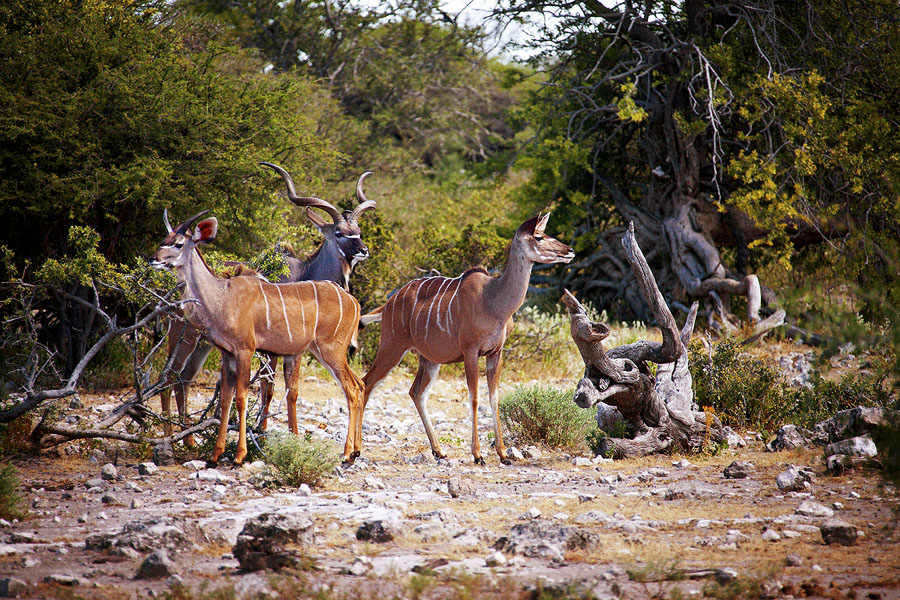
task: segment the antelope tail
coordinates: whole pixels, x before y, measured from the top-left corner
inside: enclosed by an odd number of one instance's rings
[[[377,322],[381,322],[383,316],[384,304],[382,306],[364,315],[360,319],[360,325],[365,326],[371,323]]]

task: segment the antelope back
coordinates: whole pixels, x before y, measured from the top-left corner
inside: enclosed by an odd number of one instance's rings
[[[228,281],[236,289],[229,293],[223,312],[235,315],[243,314],[249,318],[249,330],[238,336],[244,338],[252,338],[255,349],[282,355],[299,354],[312,346],[335,345],[346,347],[356,344],[357,325],[360,314],[359,304],[353,296],[332,281],[310,281],[280,284],[269,283],[261,279],[237,278]]]

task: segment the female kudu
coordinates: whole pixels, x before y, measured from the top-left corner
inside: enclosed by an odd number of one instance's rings
[[[342,388],[347,401],[350,418],[343,459],[350,462],[357,451],[352,433],[357,429],[356,421],[362,414],[360,399],[361,382],[346,363],[349,345],[355,345],[360,309],[356,299],[332,281],[315,281],[275,284],[258,277],[243,276],[226,279],[216,277],[207,266],[196,245],[209,243],[217,234],[217,219],[205,218],[191,231],[191,224],[204,213],[199,213],[173,229],[163,214],[168,234],[151,259],[151,267],[173,269],[179,282],[183,284],[184,313],[191,324],[201,330],[222,354],[219,432],[210,463],[215,464],[223,454],[233,391],[239,417],[239,439],[235,463],[240,464],[246,456],[246,399],[249,385],[252,355],[258,350],[272,354],[295,358],[309,350],[329,371]],[[299,369],[293,368],[289,378],[288,415],[291,430],[296,433],[296,404]]]
[[[471,450],[476,464],[484,464],[478,436],[478,358],[486,355],[486,372],[490,403],[494,419],[495,448],[501,460],[508,461],[498,419],[498,390],[502,348],[513,326],[512,315],[524,302],[533,263],[568,263],[575,256],[572,248],[543,233],[550,214],[529,219],[519,227],[511,243],[506,269],[500,277],[494,279],[482,268],[471,269],[456,278],[434,277],[414,280],[399,290],[381,307],[362,317],[361,324],[381,321],[381,339],[374,363],[364,378],[365,389],[362,406],[363,410],[374,388],[400,361],[406,352],[412,350],[419,355],[418,371],[409,392],[421,418],[434,455],[439,459],[445,456],[435,435],[426,407],[428,389],[443,364],[464,362],[472,415]],[[361,419],[356,422],[354,447],[361,450]]]

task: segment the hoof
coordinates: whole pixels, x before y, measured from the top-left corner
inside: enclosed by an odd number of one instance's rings
[[[502,464],[508,466],[513,464],[513,462],[511,459],[507,458],[502,458],[501,461]]]
[[[352,452],[350,456],[350,462],[354,461],[355,459],[361,455],[360,451],[357,450],[357,451]]]
[[[485,460],[481,457],[475,457],[474,462],[476,465],[485,466]]]
[[[432,451],[433,457],[437,460],[442,460],[447,458],[448,457],[444,454],[438,453],[437,451],[433,450]]]
[[[214,469],[218,467],[218,461],[216,460],[207,460],[206,463],[206,468],[209,469]]]

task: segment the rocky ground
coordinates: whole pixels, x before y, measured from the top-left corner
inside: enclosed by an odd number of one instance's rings
[[[837,477],[826,473],[821,450],[767,453],[760,435],[742,431],[746,445],[717,455],[661,456],[617,462],[537,448],[520,448],[525,458],[505,467],[489,451],[490,411],[479,419],[487,466],[475,467],[469,453],[470,422],[463,380],[452,373],[436,382],[429,408],[449,460],[433,461],[417,413],[406,395],[411,378],[395,373],[378,389],[366,413],[364,457],[317,488],[267,488],[264,463],[208,471],[200,460],[157,469],[112,443],[93,448],[87,441],[66,453],[21,459],[15,463],[25,484],[29,518],[15,523],[0,522],[0,594],[34,597],[126,598],[170,593],[174,597],[460,598],[479,597],[565,597],[632,598],[693,596],[752,597],[900,598],[900,532],[897,517],[900,495],[874,471],[849,471]],[[336,387],[316,380],[306,382],[299,413],[307,430],[342,441],[346,416]],[[114,398],[81,396],[85,406],[71,415],[90,420],[111,406]],[[248,570],[268,565],[282,569]]]

